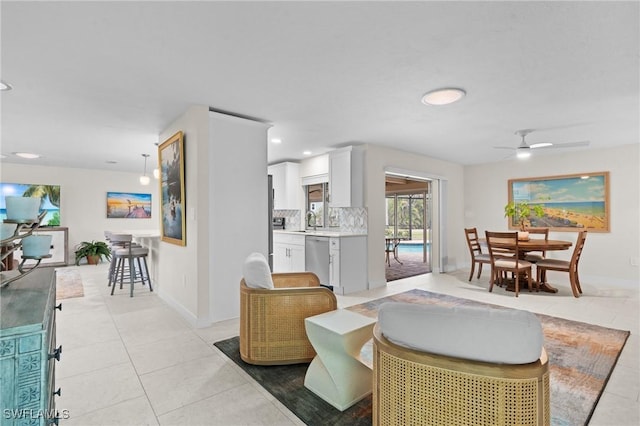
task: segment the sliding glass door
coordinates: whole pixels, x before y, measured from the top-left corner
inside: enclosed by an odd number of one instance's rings
[[[387,237],[401,238],[400,249],[410,253],[422,253],[422,262],[430,262],[431,226],[431,213],[432,207],[430,185],[430,181],[419,182],[405,179],[405,184],[388,184],[385,201],[386,205],[386,224],[385,233]]]

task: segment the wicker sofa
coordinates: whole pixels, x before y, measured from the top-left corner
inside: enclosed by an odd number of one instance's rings
[[[522,364],[512,364],[480,361],[427,352],[395,343],[385,337],[381,317],[374,328],[373,345],[373,425],[485,425],[489,426],[508,425],[550,425],[550,402],[548,357],[542,346],[537,361]],[[440,325],[443,338],[453,340],[475,337],[465,336],[446,326],[443,321]],[[406,326],[419,334],[423,328],[414,319]],[[494,326],[499,324],[500,316],[491,318]],[[499,353],[503,347],[494,345],[492,350]],[[432,335],[436,341],[442,337]],[[479,326],[486,326],[481,319]]]
[[[306,335],[304,318],[337,309],[337,301],[335,295],[328,289],[320,286],[319,279],[315,274],[307,272],[298,273],[280,273],[272,274],[273,288],[250,288],[243,277],[240,284],[240,356],[246,363],[261,365],[280,365],[310,362],[316,354]]]

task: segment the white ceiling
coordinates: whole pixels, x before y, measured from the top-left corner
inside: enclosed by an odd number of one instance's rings
[[[318,154],[352,142],[384,145],[466,165],[499,161],[511,153],[492,146],[519,145],[516,129],[538,129],[527,137],[528,143],[590,141],[589,149],[640,143],[639,69],[639,2],[220,2],[1,2],[1,78],[15,88],[1,94],[3,162],[25,163],[11,153],[24,150],[44,155],[28,164],[134,171],[142,171],[142,153],[149,153],[154,164],[159,133],[191,105],[202,105],[264,120],[273,125],[268,135],[283,139],[282,145],[269,147],[269,162],[303,158],[303,149]],[[419,100],[426,91],[445,86],[463,87],[469,94],[460,103],[439,107],[426,107]]]

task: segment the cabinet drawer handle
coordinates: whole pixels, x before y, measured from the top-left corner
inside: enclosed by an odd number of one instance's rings
[[[61,388],[58,388],[58,390],[52,393],[55,395],[60,396],[61,396]]]
[[[58,361],[60,361],[60,357],[62,352],[62,345],[60,345],[57,349],[56,348],[52,354],[51,352],[48,356],[48,359],[54,358]]]
[[[62,303],[59,304],[54,308],[59,310],[62,311]]]

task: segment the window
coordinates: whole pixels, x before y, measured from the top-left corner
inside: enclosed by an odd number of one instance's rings
[[[307,210],[305,216],[305,228],[324,227],[327,222],[328,212],[328,183],[326,182],[308,185],[307,186],[306,194],[307,202],[306,201]]]

